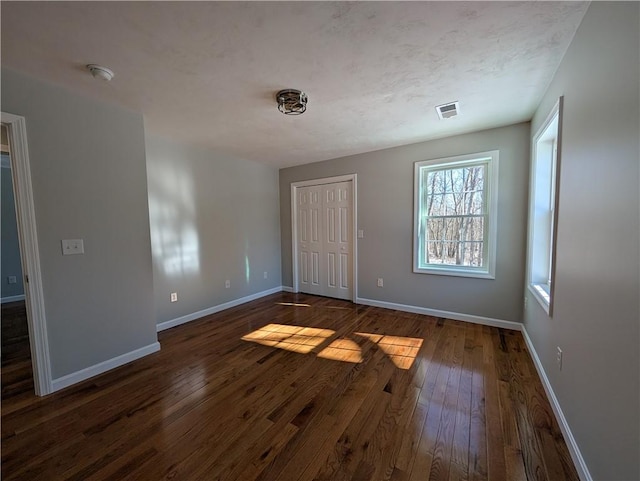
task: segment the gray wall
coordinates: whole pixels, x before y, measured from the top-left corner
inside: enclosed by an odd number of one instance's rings
[[[2,111],[25,116],[31,169],[53,379],[157,342],[153,312],[152,274],[145,160],[143,115],[78,96],[69,90],[2,68]],[[60,240],[70,238],[84,238],[85,255],[62,256]]]
[[[0,247],[1,253],[1,267],[0,280],[1,292],[0,297],[4,298],[14,296],[24,295],[24,290],[19,245],[17,229],[14,194],[13,190],[12,173],[11,168],[1,168],[1,183],[0,190],[1,198],[1,243]],[[8,276],[16,276],[16,284],[8,284]],[[1,157],[8,159],[8,154],[3,153]]]
[[[282,261],[283,285],[292,286],[290,184],[297,181],[354,173],[358,176],[357,208],[358,228],[364,230],[365,237],[358,240],[358,297],[518,322],[522,321],[524,265],[530,134],[529,122],[516,125],[300,166],[280,170],[280,220],[282,228]],[[414,162],[424,160],[492,150],[500,150],[498,225],[496,274],[495,280],[412,273],[413,197],[413,182]],[[375,287],[378,276],[384,278],[384,288]]]
[[[156,318],[158,322],[167,321],[281,285],[278,173],[275,168],[240,159],[233,159],[217,153],[150,136],[147,139],[147,161]],[[178,292],[178,302],[170,303],[170,292]],[[228,278],[232,286],[227,290],[224,283]],[[262,276],[265,271],[269,274],[267,280]]]
[[[532,122],[532,135],[538,129],[559,96],[564,94],[564,112],[560,185],[554,314],[551,320],[529,293],[525,324],[590,471],[596,480],[640,480],[639,460],[639,377],[639,246],[639,88],[639,3],[593,2],[587,12]],[[555,365],[556,345],[563,349],[562,371]]]

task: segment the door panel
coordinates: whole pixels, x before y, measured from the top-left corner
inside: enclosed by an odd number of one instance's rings
[[[327,287],[332,288],[336,288],[336,258],[335,253],[329,252],[327,256]]]
[[[349,256],[342,254],[340,256],[340,288],[345,290],[349,290],[349,282],[348,284],[349,275],[348,275],[351,265],[349,261]]]
[[[335,208],[328,208],[326,212],[327,214],[327,226],[326,224],[327,232],[327,242],[332,243],[336,243],[336,231],[335,226],[336,228],[335,217]]]
[[[309,268],[308,270],[309,257],[308,252],[300,252],[299,267],[300,271],[299,278],[300,283],[306,285],[309,283]]]
[[[348,223],[349,217],[348,212],[348,208],[342,206],[339,211],[340,215],[339,219],[340,223],[340,243],[348,243],[348,239],[349,227]]]
[[[321,288],[320,279],[320,252],[311,252],[311,285],[319,289]]]

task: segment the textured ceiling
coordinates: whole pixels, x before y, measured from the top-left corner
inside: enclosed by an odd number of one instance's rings
[[[2,65],[144,113],[146,130],[152,133],[280,167],[312,162],[529,120],[554,73],[588,6],[587,2],[53,2],[1,2]],[[273,95],[282,88],[299,88],[309,95],[308,111],[302,116],[286,116],[278,112]],[[111,83],[95,81],[83,67],[90,62],[109,66],[117,74]],[[460,101],[461,116],[443,121],[438,119],[434,106],[451,101]]]

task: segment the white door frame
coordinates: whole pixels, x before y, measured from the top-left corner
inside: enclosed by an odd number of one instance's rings
[[[297,228],[298,219],[297,212],[297,188],[342,182],[352,182],[352,215],[351,236],[353,248],[352,259],[352,296],[351,300],[355,303],[357,298],[357,196],[357,174],[346,174],[346,175],[302,181],[291,183],[291,211],[292,241],[292,264],[293,284],[292,288],[294,293],[299,293],[298,265]]]
[[[24,117],[1,112],[1,121],[7,128],[9,141],[12,176],[15,196],[17,226],[24,280],[24,284],[35,394],[42,397],[52,392],[52,380],[43,291],[38,245],[38,240],[27,142],[26,123]]]

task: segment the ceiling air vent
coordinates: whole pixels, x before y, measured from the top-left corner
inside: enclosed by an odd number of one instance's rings
[[[436,105],[436,110],[440,119],[446,119],[451,118],[456,116],[460,113],[459,102],[453,102],[437,106]]]

